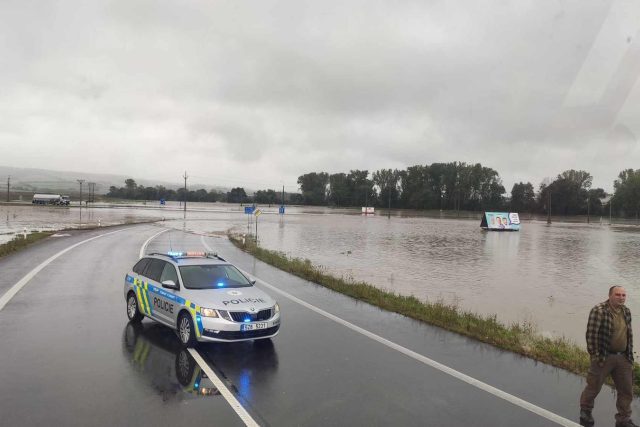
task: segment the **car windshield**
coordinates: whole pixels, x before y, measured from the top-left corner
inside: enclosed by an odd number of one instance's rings
[[[228,288],[249,287],[253,285],[234,266],[229,265],[191,265],[179,267],[184,286],[189,289],[213,289]]]

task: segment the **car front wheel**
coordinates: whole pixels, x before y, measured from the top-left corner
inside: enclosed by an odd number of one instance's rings
[[[183,312],[179,317],[178,324],[178,335],[182,345],[186,347],[194,347],[196,343],[195,332],[191,316]]]
[[[143,319],[144,315],[140,311],[138,307],[138,303],[134,293],[129,293],[127,297],[127,316],[130,322],[139,323]]]

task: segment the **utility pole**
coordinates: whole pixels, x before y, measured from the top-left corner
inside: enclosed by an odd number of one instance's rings
[[[183,177],[184,179],[184,213],[183,218],[186,219],[186,214],[187,196],[187,180],[188,176],[186,170]]]
[[[612,203],[613,197],[611,197],[609,201],[609,208],[610,206],[609,213],[609,218],[610,220],[609,225],[613,224],[612,223]]]
[[[365,186],[365,217],[368,213],[368,208],[367,210],[368,204],[368,192]]]
[[[547,204],[548,213],[547,224],[551,224],[551,191],[548,191],[548,206]]]
[[[79,199],[80,213],[80,223],[81,225],[82,215],[82,184],[86,181],[83,179],[77,179],[78,184],[79,182],[80,188],[80,195]]]
[[[590,221],[590,196],[588,193],[587,200],[587,222],[589,225]]]
[[[7,183],[7,190],[6,201],[9,202],[10,200],[10,176],[8,176]]]
[[[94,202],[94,197],[95,183],[93,182],[88,182],[89,192],[89,199],[88,201],[92,203]]]
[[[388,219],[390,219],[391,199],[391,194],[390,187],[388,187]]]

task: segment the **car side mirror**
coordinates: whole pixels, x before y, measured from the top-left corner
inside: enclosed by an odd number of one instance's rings
[[[256,281],[255,279],[254,279],[249,282],[253,285],[255,285]]]
[[[173,280],[166,280],[162,282],[162,287],[165,288],[177,290],[179,288]]]

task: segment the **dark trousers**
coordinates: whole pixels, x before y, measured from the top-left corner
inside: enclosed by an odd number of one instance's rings
[[[590,410],[594,407],[594,401],[601,389],[606,377],[610,374],[614,383],[617,393],[616,407],[618,412],[615,416],[616,421],[625,421],[631,418],[631,408],[633,384],[632,375],[632,364],[627,359],[624,354],[607,356],[603,366],[599,366],[598,361],[592,361],[587,378],[587,384],[580,398],[580,408]]]

